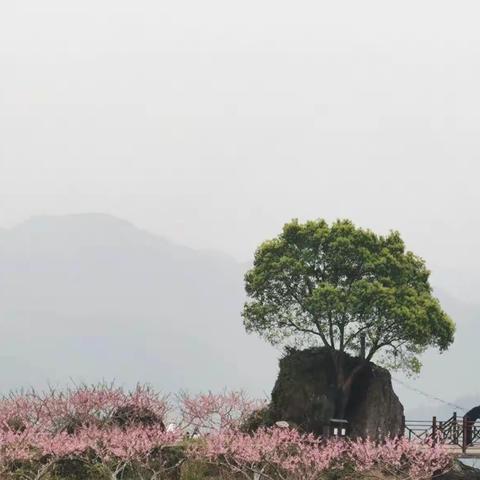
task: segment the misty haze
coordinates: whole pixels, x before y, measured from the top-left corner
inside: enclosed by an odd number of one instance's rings
[[[63,385],[70,382],[113,380],[126,385],[133,385],[138,381],[148,382],[165,391],[243,388],[261,397],[268,396],[272,387],[281,351],[244,332],[240,314],[244,300],[243,275],[249,266],[221,253],[191,249],[145,231],[124,220],[103,214],[35,217],[0,233],[0,264],[1,268],[0,309],[2,321],[0,386],[3,391],[30,386]],[[463,402],[467,408],[480,398],[468,366],[477,341],[479,308],[452,298],[447,291],[439,288],[436,292],[448,313],[458,321],[458,333],[454,345],[443,356],[433,352],[425,356],[421,377],[414,382],[399,375],[400,379],[452,402]],[[418,413],[424,404],[430,413],[433,402],[395,385],[407,407]],[[449,385],[442,381],[446,375],[456,379],[458,393],[453,396]],[[450,413],[451,408],[440,404],[437,411]]]
[[[385,432],[400,439],[409,428],[404,419],[428,419],[434,444],[438,419],[463,428],[462,446],[453,428],[454,445],[466,453],[468,430],[480,417],[456,419],[480,403],[480,386],[475,375],[480,327],[480,185],[480,5],[473,1],[300,1],[102,1],[27,0],[0,5],[0,395],[32,389],[43,392],[111,383],[128,391],[142,384],[174,397],[177,392],[224,392],[222,401],[244,401],[225,392],[237,392],[269,402],[261,421],[257,426],[275,427],[279,421],[322,437],[340,433],[344,427],[327,422],[347,419],[358,437],[385,440]],[[378,404],[390,410],[377,416],[392,422],[366,426],[357,418],[371,416],[375,387],[385,395]],[[328,372],[331,360],[335,378],[307,380],[295,368],[303,361],[306,373],[319,364]],[[368,348],[392,348],[387,355],[406,368],[399,370],[368,356]],[[282,415],[301,409],[308,422],[321,410],[323,424],[303,424]],[[407,337],[379,339],[391,319]],[[317,336],[291,350],[282,339],[299,334]],[[299,391],[312,400],[313,414],[296,403]],[[155,420],[165,434],[167,423],[158,402]],[[364,290],[349,304],[342,295],[350,295],[356,281]],[[377,303],[384,293],[397,301],[382,310]],[[470,441],[480,447],[479,423]],[[330,242],[340,249],[337,257],[327,250]],[[0,427],[0,476],[2,480],[2,434]],[[353,261],[347,256],[347,243],[356,252]],[[371,327],[375,314],[386,323]],[[340,295],[336,311],[329,295]],[[5,420],[0,399],[0,426]],[[417,355],[423,366],[416,375]]]

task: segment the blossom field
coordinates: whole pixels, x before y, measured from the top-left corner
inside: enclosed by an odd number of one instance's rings
[[[427,479],[448,469],[453,461],[439,441],[435,444],[410,442],[405,439],[392,439],[380,444],[367,440],[323,439],[288,428],[264,428],[248,433],[242,427],[252,412],[263,405],[240,392],[191,395],[183,393],[173,397],[163,396],[143,385],[129,392],[113,386],[100,385],[91,387],[81,386],[66,391],[32,392],[13,394],[0,400],[0,479],[143,479],[232,479],[309,480],[331,478],[376,478]]]

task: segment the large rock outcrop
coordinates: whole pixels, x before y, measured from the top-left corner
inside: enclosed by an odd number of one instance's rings
[[[335,371],[330,352],[325,348],[314,348],[306,350],[290,350],[280,361],[280,371],[272,393],[272,401],[265,415],[269,423],[281,420],[288,421],[303,430],[320,434],[324,433],[334,415],[335,381]],[[351,394],[346,411],[346,418],[349,423],[349,433],[351,437],[369,437],[377,439],[401,434],[403,426],[403,407],[393,389],[390,374],[387,370],[369,362],[357,376],[352,386]],[[345,372],[351,371],[361,360],[345,355]]]

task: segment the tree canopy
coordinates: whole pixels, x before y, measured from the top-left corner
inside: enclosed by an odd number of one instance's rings
[[[432,293],[428,271],[423,260],[406,249],[399,233],[394,231],[385,236],[357,227],[350,220],[339,220],[330,225],[324,219],[302,223],[294,220],[285,225],[280,235],[261,244],[255,254],[254,264],[245,277],[247,297],[243,312],[244,324],[248,332],[256,332],[273,344],[296,345],[323,345],[336,351],[350,353],[358,357],[364,341],[366,361],[376,356],[376,361],[386,366],[411,372],[418,372],[421,366],[419,354],[429,347],[435,347],[442,351],[446,350],[453,341],[455,326]]]

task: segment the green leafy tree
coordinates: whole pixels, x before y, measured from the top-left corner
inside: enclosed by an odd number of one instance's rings
[[[336,372],[337,386],[336,415],[343,418],[354,378],[375,355],[376,362],[393,369],[402,369],[407,372],[417,373],[421,366],[419,355],[429,347],[435,347],[442,351],[446,350],[453,341],[455,326],[432,294],[428,271],[423,260],[407,250],[398,232],[392,232],[386,236],[380,236],[369,230],[358,228],[349,220],[339,220],[329,226],[324,220],[310,221],[302,224],[295,220],[285,225],[279,236],[260,245],[256,252],[253,268],[247,272],[245,279],[248,298],[243,311],[244,324],[248,332],[256,332],[273,344],[301,346],[322,345],[330,349]],[[345,352],[364,359],[352,370],[346,373],[344,367]]]

